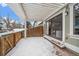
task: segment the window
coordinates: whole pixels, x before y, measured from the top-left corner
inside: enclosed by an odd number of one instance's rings
[[[74,29],[73,34],[79,35],[79,3],[78,3],[74,5],[73,8],[73,20],[74,18],[73,23],[73,31]]]
[[[49,34],[50,36],[59,40],[62,40],[62,13],[58,15],[49,20]]]

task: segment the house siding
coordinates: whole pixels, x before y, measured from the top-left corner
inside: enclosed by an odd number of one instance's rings
[[[70,8],[68,8],[68,10],[69,14],[66,16],[65,21],[65,31],[66,35],[65,33],[66,39],[65,37],[65,42],[75,46],[79,48],[79,40],[74,38],[70,38],[67,34],[70,34]]]
[[[67,35],[70,35],[70,6],[69,8],[70,4],[68,4],[68,15],[65,15],[65,35],[64,42],[76,47],[79,48],[79,40],[75,38],[73,38]],[[60,10],[55,14],[60,13],[60,11],[64,11],[62,10],[66,8],[64,8]],[[45,32],[47,32],[46,30]],[[72,12],[73,12],[73,11],[72,10]],[[53,16],[52,15],[52,17],[53,17]],[[66,45],[65,44],[65,46],[66,46]],[[74,49],[74,51],[75,51],[75,50]]]

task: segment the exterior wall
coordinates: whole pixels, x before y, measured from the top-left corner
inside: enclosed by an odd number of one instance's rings
[[[79,40],[78,40],[74,38],[68,38],[70,39],[66,39],[66,42],[79,48]]]
[[[72,14],[70,15],[70,12],[74,12],[70,10],[70,8],[72,4],[68,4],[65,8],[66,10],[65,11],[67,10],[68,11],[68,14],[67,15],[65,15],[65,24],[63,26],[64,27],[64,31],[63,32],[65,33],[63,35],[64,35],[64,44],[66,47],[78,53],[79,53],[79,38],[77,38],[70,35],[70,33],[73,33],[71,32],[72,29],[71,29],[71,24],[70,23],[72,21],[70,17],[73,16]],[[60,13],[60,11],[63,11],[63,9],[62,9],[55,14],[57,14]],[[53,15],[52,17],[54,17]],[[45,32],[47,32],[46,30]],[[51,17],[50,17],[51,20]],[[67,8],[67,9],[66,8]],[[71,20],[71,21],[70,21]],[[71,29],[71,30],[70,29]],[[79,36],[78,37],[79,37]]]
[[[73,16],[69,14],[71,13],[69,12],[74,12],[70,10],[71,4],[68,6],[68,15],[64,18],[66,19],[65,22],[65,37],[66,35],[65,40],[66,43],[71,45],[74,46],[73,48],[77,47],[79,50],[79,39],[77,37],[77,40],[75,36],[73,39],[73,36],[71,36],[70,32],[73,32],[69,29],[71,28],[70,23],[71,22],[70,19],[71,21],[70,16]],[[79,54],[79,51],[75,51],[78,52]],[[69,6],[70,6],[70,7],[69,8]],[[73,20],[72,19],[72,21],[73,21]],[[72,49],[72,48],[71,47],[71,49]]]

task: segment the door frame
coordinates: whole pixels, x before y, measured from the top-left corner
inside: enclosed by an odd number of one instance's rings
[[[62,41],[55,39],[53,39],[64,44],[65,40],[65,19],[66,13],[65,15],[66,8],[64,6],[64,8],[58,11],[49,18],[46,20],[45,19],[46,22],[52,18],[62,13]],[[47,32],[48,35],[49,33],[49,31],[45,31]],[[47,26],[48,28],[46,29],[49,29],[49,25]],[[53,38],[53,37],[52,36],[52,38]]]

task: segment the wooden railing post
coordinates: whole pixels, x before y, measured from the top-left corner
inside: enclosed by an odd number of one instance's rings
[[[1,43],[1,54],[0,52],[1,56],[4,56],[4,39],[1,35],[1,41],[0,39]]]

